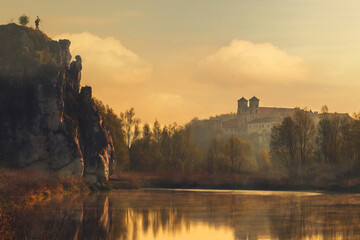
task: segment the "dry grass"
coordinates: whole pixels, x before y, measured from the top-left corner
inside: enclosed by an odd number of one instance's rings
[[[51,173],[33,170],[10,170],[2,169],[0,172],[0,195],[12,199],[18,199],[35,200],[41,198],[45,198],[51,195],[56,194],[63,194],[69,192],[80,191],[87,187],[86,186],[81,179],[73,178],[62,178],[55,175]]]
[[[24,215],[35,203],[43,200],[55,195],[64,194],[72,192],[77,192],[85,190],[88,187],[79,179],[63,178],[57,177],[52,174],[39,171],[29,170],[15,170],[1,169],[0,172],[0,240],[5,239],[16,239],[20,227],[21,229],[21,220]]]

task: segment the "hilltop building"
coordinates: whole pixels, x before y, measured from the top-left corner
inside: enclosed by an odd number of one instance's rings
[[[237,112],[235,113],[225,114],[208,119],[204,121],[207,126],[216,129],[223,135],[233,135],[251,141],[255,148],[264,148],[269,149],[271,131],[272,127],[281,123],[285,117],[290,117],[300,108],[289,108],[267,107],[260,107],[260,100],[254,96],[248,100],[243,97],[237,101]],[[315,121],[318,122],[320,118],[320,113],[309,110],[308,112]],[[349,116],[346,114],[338,114],[343,115]],[[337,114],[336,112],[331,114]]]

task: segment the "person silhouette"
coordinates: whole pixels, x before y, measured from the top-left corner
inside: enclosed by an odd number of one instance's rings
[[[36,21],[35,19],[35,23],[36,29],[34,30],[39,30],[40,17],[39,19],[38,15]]]

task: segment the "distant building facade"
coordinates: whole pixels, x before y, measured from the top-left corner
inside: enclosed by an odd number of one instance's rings
[[[260,100],[254,96],[248,100],[243,97],[237,101],[237,110],[236,114],[232,113],[218,116],[203,121],[207,126],[217,130],[223,135],[233,135],[250,141],[256,149],[264,148],[269,149],[271,130],[275,126],[281,124],[284,118],[293,116],[296,110],[300,108],[289,108],[267,107],[260,107]],[[320,119],[320,113],[309,110],[308,113],[317,123]],[[338,114],[343,115],[349,116],[346,114]]]

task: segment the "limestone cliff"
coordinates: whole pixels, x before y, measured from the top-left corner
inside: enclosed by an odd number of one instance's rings
[[[14,24],[0,25],[0,165],[21,168],[29,167],[40,168],[65,176],[84,177],[89,184],[96,184],[106,181],[109,175],[114,168],[114,153],[112,140],[105,127],[92,99],[91,87],[80,87],[82,65],[80,56],[76,56],[76,60],[71,63],[71,55],[69,51],[70,41],[66,40],[53,41],[41,32]]]

